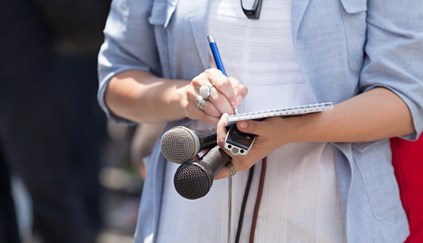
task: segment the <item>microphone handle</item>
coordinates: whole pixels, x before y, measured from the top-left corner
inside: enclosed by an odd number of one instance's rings
[[[222,149],[217,145],[214,147],[209,151],[207,153],[201,160],[201,162],[205,163],[209,169],[210,169],[213,174],[213,175],[222,167],[228,162],[230,161],[231,157]]]
[[[215,145],[216,145],[217,136],[216,129],[214,128],[209,128],[211,129],[196,130],[195,132],[199,140],[201,145],[201,149],[204,148],[211,147]]]

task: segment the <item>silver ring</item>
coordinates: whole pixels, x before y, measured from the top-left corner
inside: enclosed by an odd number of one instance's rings
[[[202,85],[199,89],[199,92],[200,96],[207,100],[209,97],[211,93],[211,90],[212,86],[210,85],[204,84],[206,85]]]
[[[197,96],[195,103],[197,108],[201,110],[203,110],[205,106],[206,102],[206,98],[205,100],[202,96]]]
[[[231,177],[235,175],[237,172],[233,164],[234,163],[229,162],[226,166],[229,172]]]

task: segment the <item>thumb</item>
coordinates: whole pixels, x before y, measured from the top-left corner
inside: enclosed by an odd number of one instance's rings
[[[247,121],[243,121],[237,122],[237,128],[241,131],[246,133],[255,134],[260,134],[260,129],[261,125],[259,121],[249,120],[245,120]]]

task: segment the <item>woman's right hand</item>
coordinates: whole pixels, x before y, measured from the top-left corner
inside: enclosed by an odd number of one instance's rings
[[[226,77],[220,70],[213,68],[204,71],[197,76],[187,85],[179,89],[180,93],[182,97],[180,103],[186,117],[195,120],[199,120],[216,126],[223,113],[234,114],[234,110],[238,107],[245,96],[247,95],[248,91],[247,87],[234,78]],[[210,96],[206,99],[203,107],[197,106],[197,99],[201,98],[199,91],[201,86],[208,84],[211,88]]]

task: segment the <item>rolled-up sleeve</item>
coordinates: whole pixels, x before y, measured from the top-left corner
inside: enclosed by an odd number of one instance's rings
[[[137,70],[148,71],[160,75],[161,71],[160,64],[155,43],[154,31],[151,25],[149,25],[147,20],[150,12],[152,1],[148,0],[113,0],[104,31],[104,42],[100,49],[98,57],[98,69],[99,87],[97,97],[100,106],[109,118],[119,123],[134,124],[133,122],[112,114],[104,100],[105,93],[111,78],[120,73],[129,70]]]
[[[423,127],[423,3],[419,0],[406,0],[402,1],[390,0],[372,0],[368,1],[367,32],[367,41],[365,47],[366,54],[363,69],[360,78],[360,87],[362,92],[378,86],[386,87],[396,93],[407,105],[411,113],[416,133],[404,136],[405,139],[414,140],[422,133]]]

